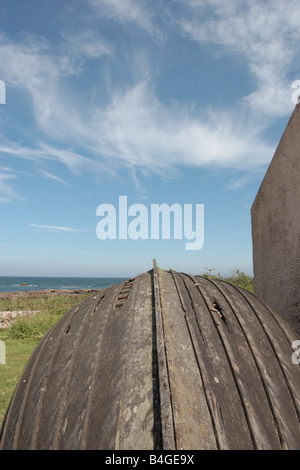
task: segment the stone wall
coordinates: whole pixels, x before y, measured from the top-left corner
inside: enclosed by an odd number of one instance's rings
[[[255,199],[251,210],[252,222],[254,283],[254,293],[259,299],[264,301],[279,312],[300,332],[300,105],[297,105],[290,119]]]
[[[12,322],[18,318],[30,317],[40,312],[41,311],[31,311],[28,310],[24,311],[4,311],[0,312],[0,328],[7,328],[11,327]]]

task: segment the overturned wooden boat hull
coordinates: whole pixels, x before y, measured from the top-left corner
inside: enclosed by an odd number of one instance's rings
[[[1,430],[0,448],[6,449],[203,449],[300,449],[300,367],[292,362],[292,343],[299,338],[292,328],[276,313],[248,292],[225,282],[158,269],[155,262],[154,269],[124,283],[110,287],[84,301],[66,313],[54,327],[43,337],[30,358],[14,393]]]

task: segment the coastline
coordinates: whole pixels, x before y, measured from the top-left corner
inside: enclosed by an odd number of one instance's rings
[[[12,323],[19,318],[26,318],[33,317],[44,312],[45,314],[45,309],[53,313],[61,312],[62,307],[65,312],[81,301],[93,295],[97,295],[102,289],[45,289],[45,290],[5,292],[0,292],[0,331],[11,327]]]
[[[64,297],[71,297],[75,298],[83,295],[84,294],[92,294],[101,292],[102,289],[45,289],[41,290],[27,291],[3,292],[0,292],[0,300],[3,300],[15,298],[20,298],[24,299],[29,298],[41,298],[53,296]]]

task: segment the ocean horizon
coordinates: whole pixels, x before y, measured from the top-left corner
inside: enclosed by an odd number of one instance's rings
[[[50,289],[61,290],[66,289],[70,290],[89,289],[103,289],[122,282],[129,278],[99,277],[100,278],[92,277],[42,277],[20,276],[0,276],[0,292],[24,292],[38,290],[46,290]]]

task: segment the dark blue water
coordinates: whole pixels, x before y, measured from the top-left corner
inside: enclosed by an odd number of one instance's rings
[[[23,277],[7,276],[9,277],[0,276],[0,292],[21,292],[48,289],[71,289],[75,290],[80,289],[102,289],[123,282],[125,278],[86,278],[74,277]]]

